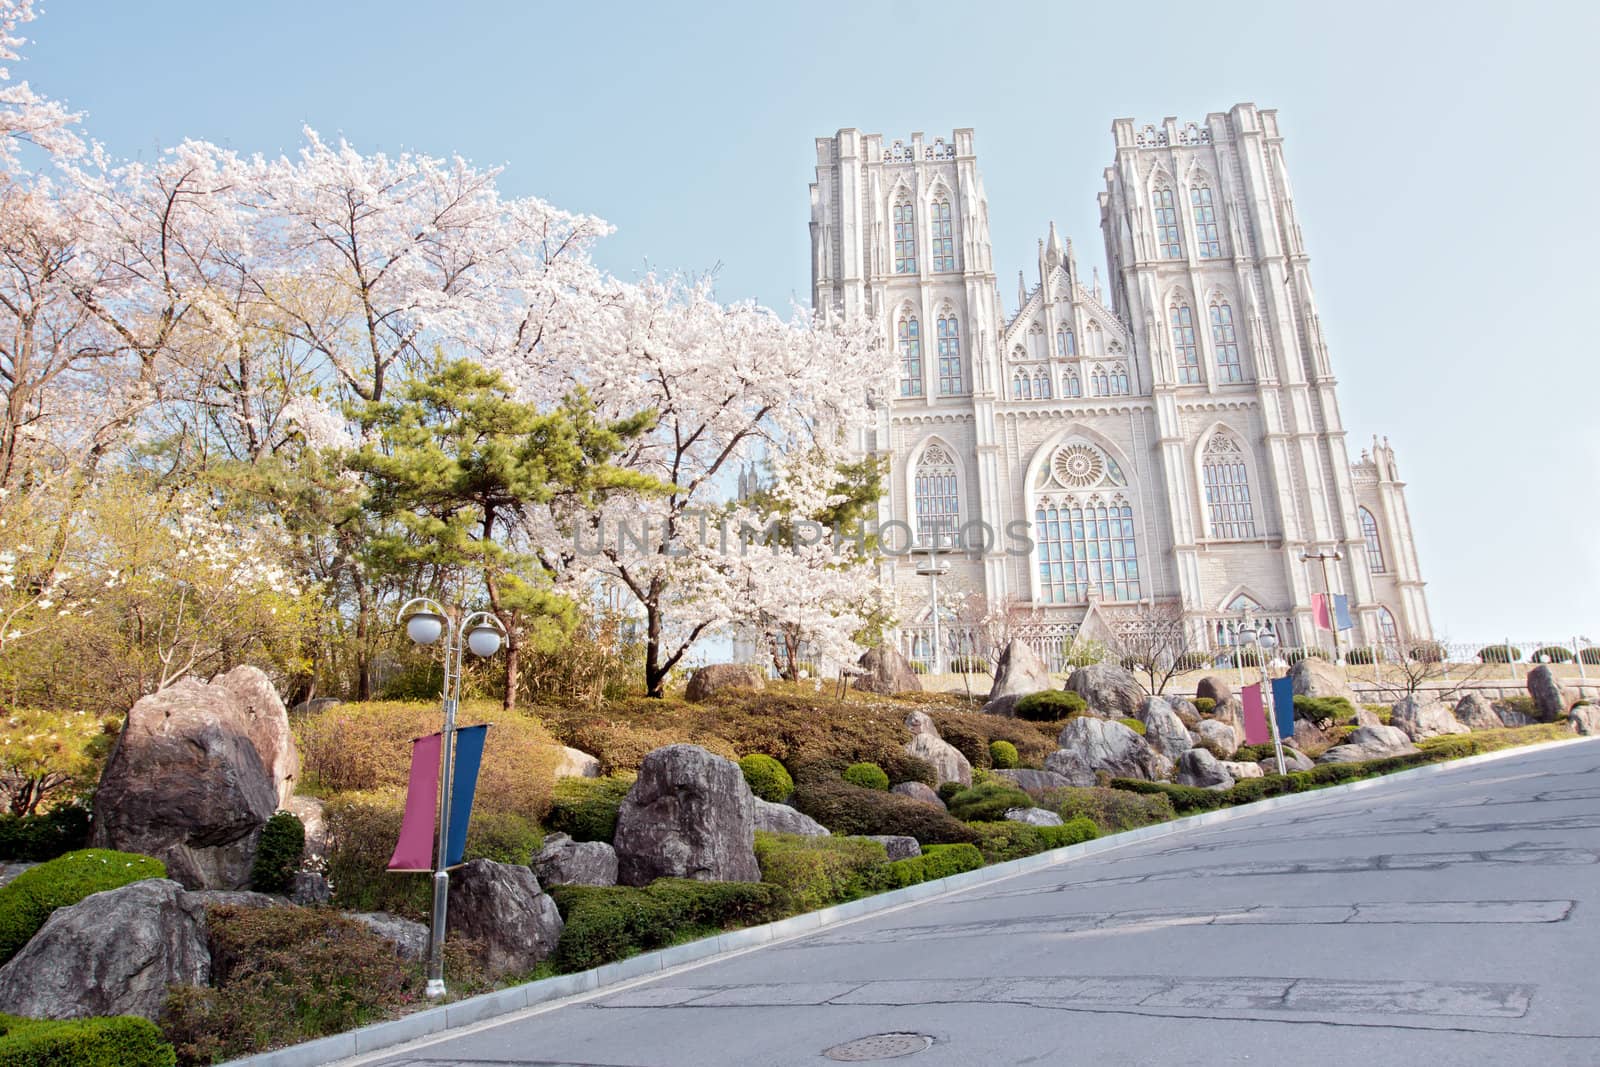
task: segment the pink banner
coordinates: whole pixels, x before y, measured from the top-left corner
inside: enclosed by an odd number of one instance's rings
[[[1265,717],[1264,703],[1260,683],[1245,686],[1241,691],[1245,737],[1245,744],[1253,745],[1268,743],[1271,739],[1271,733]]]
[[[1315,625],[1319,629],[1332,630],[1333,626],[1330,615],[1327,597],[1321,593],[1316,593],[1311,596]]]
[[[437,822],[442,735],[436,733],[414,740],[406,804],[398,844],[387,867],[392,871],[430,871],[434,869],[435,830]]]

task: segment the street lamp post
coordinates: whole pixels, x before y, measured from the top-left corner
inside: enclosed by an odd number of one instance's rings
[[[482,659],[496,654],[504,637],[504,627],[492,613],[480,611],[467,615],[457,627],[442,606],[430,598],[417,597],[403,604],[396,619],[403,623],[409,638],[420,646],[431,646],[444,635],[443,728],[441,734],[441,762],[435,868],[433,876],[433,901],[426,995],[432,998],[444,996],[443,958],[448,898],[448,831],[451,814],[454,744],[464,647]]]
[[[1333,552],[1316,552],[1302,551],[1301,561],[1319,561],[1323,578],[1327,609],[1334,642],[1335,664],[1342,662],[1342,652],[1340,643],[1338,623],[1327,564],[1331,560],[1337,562],[1343,560],[1342,552],[1336,548]]]
[[[930,673],[936,675],[941,673],[941,646],[942,642],[937,593],[938,577],[949,572],[948,566],[941,563],[938,558],[939,549],[936,541],[914,550],[920,554],[926,554],[928,558],[926,562],[917,566],[916,574],[930,579],[930,594],[932,626],[933,660]]]
[[[1276,719],[1274,698],[1264,650],[1277,647],[1277,637],[1271,630],[1259,631],[1253,620],[1247,617],[1240,630],[1240,637],[1246,641],[1247,645],[1255,650],[1256,664],[1260,671],[1263,705],[1271,732],[1278,772],[1281,776],[1287,772],[1281,739]]]

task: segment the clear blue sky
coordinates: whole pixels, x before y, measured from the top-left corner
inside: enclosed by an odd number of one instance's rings
[[[303,122],[369,149],[413,149],[508,165],[505,188],[606,217],[620,228],[599,253],[610,270],[717,268],[720,295],[783,306],[809,297],[808,199],[816,137],[850,125],[891,136],[975,126],[1004,294],[1052,218],[1075,242],[1083,272],[1103,258],[1095,199],[1115,117],[1196,119],[1244,99],[1278,109],[1352,448],[1381,432],[1399,449],[1436,625],[1449,638],[1600,636],[1600,374],[1594,321],[1600,301],[1596,183],[1600,5],[1572,4],[971,4],[919,3],[705,4],[362,3],[44,2],[20,76],[89,113],[89,130],[118,154],[146,156],[186,135],[268,154],[296,148]]]

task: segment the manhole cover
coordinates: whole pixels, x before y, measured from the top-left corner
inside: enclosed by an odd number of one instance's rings
[[[925,1050],[932,1045],[933,1039],[926,1035],[910,1033],[888,1033],[859,1038],[824,1050],[823,1055],[832,1060],[847,1062],[869,1062],[904,1057]]]

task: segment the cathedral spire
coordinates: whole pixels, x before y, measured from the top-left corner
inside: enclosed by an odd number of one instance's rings
[[[1063,264],[1064,259],[1062,245],[1053,219],[1049,225],[1049,234],[1046,249],[1049,265],[1055,265]]]
[[[1027,303],[1027,292],[1024,272],[1019,269],[1018,276],[1018,302],[1017,307],[1019,315]]]

